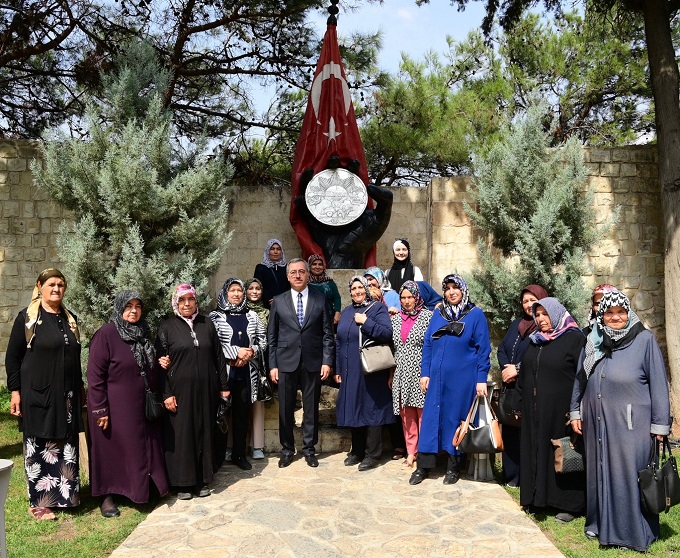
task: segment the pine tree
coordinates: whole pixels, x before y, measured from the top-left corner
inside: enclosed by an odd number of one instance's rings
[[[43,147],[43,166],[35,164],[33,169],[37,184],[74,216],[76,225],[62,226],[57,243],[59,259],[65,262],[64,271],[68,281],[69,306],[79,315],[86,338],[110,318],[114,293],[124,289],[138,290],[145,300],[145,317],[153,327],[170,311],[169,292],[179,282],[192,282],[201,293],[218,266],[227,240],[225,233],[227,206],[225,200],[231,170],[222,162],[206,156],[205,142],[192,146],[173,137],[172,114],[162,107],[161,93],[169,76],[161,68],[151,47],[143,43],[133,43],[123,52],[115,73],[103,78],[106,102],[97,104],[91,98],[84,124],[87,134],[86,141],[71,139],[58,129]]]
[[[575,138],[555,148],[550,148],[551,135],[544,122],[545,107],[535,104],[529,108],[524,119],[507,128],[503,139],[487,153],[476,158],[477,175],[473,192],[474,206],[468,205],[466,209],[474,224],[491,237],[491,246],[482,241],[478,244],[483,266],[473,274],[472,286],[476,299],[485,310],[490,310],[491,321],[500,328],[506,328],[519,311],[519,292],[527,284],[540,284],[561,301],[576,319],[581,319],[588,295],[582,281],[586,253],[595,240],[596,229],[592,205],[592,192],[586,188],[586,174],[581,145]]]

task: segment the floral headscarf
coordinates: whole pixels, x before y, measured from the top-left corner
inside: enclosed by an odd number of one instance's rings
[[[171,304],[175,315],[183,319],[188,322],[191,327],[194,320],[199,313],[198,304],[192,316],[188,317],[182,316],[179,310],[179,299],[187,294],[197,298],[196,289],[190,284],[184,283],[177,286],[172,296]]]
[[[287,262],[286,261],[285,252],[284,252],[282,243],[277,239],[270,239],[267,243],[263,256],[262,264],[269,268],[272,268],[276,266],[285,267]],[[274,261],[270,259],[269,254],[270,249],[274,244],[278,244],[281,248],[281,257],[278,261]]]
[[[309,283],[321,283],[326,282],[331,280],[326,273],[326,266],[324,258],[319,254],[312,254],[307,260],[310,271],[310,276]],[[312,262],[321,261],[324,267],[323,272],[319,275],[312,275],[311,270]]]
[[[366,298],[360,303],[355,303],[352,298],[352,306],[355,308],[360,308],[368,306],[372,302],[374,301],[373,297],[372,297],[368,283],[364,276],[356,275],[349,280],[348,286],[351,293],[351,288],[353,283],[357,282],[361,283],[366,293]]]
[[[369,276],[375,278],[378,283],[380,287],[381,291],[385,292],[391,290],[391,285],[384,272],[377,266],[373,266],[366,269],[363,274],[364,277]]]
[[[594,305],[596,295],[605,293],[619,290],[614,285],[608,284],[600,284],[593,289],[591,296],[591,310],[590,319],[591,321],[595,319],[595,313],[592,309],[592,305]]]
[[[248,311],[248,302],[243,282],[237,278],[230,278],[225,281],[221,290],[218,294],[217,301],[217,307],[224,312],[234,314],[244,313]],[[228,299],[227,295],[229,288],[234,284],[240,285],[243,291],[243,299],[238,305],[232,304]]]
[[[574,329],[580,333],[580,329],[575,320],[557,298],[552,297],[548,297],[535,302],[532,307],[532,314],[535,320],[536,314],[536,310],[540,305],[545,309],[550,319],[551,324],[551,328],[548,332],[543,332],[538,329],[530,335],[530,339],[537,345],[544,345],[557,338],[568,331]]]
[[[448,302],[445,295],[443,298],[443,306],[442,308],[446,318],[451,321],[455,321],[459,319],[462,313],[466,311],[469,306],[474,306],[474,303],[470,302],[469,297],[469,291],[466,283],[460,274],[450,274],[446,276],[442,282],[442,291],[445,292],[448,283],[454,283],[462,292],[462,298],[459,304],[453,305]]]
[[[259,301],[251,301],[248,297],[247,291],[253,283],[257,283],[260,287],[261,291],[263,291],[263,286],[260,280],[256,278],[250,278],[244,282],[245,298],[247,302],[247,309],[254,311],[266,326],[268,323],[270,310],[265,307],[261,293]]]
[[[404,290],[406,290],[412,294],[415,299],[415,304],[414,309],[409,312],[405,311],[402,306],[401,312],[403,316],[417,316],[420,312],[424,306],[425,301],[424,300],[420,293],[419,285],[414,281],[408,281],[404,282],[399,292],[400,297]]]
[[[38,285],[42,286],[50,277],[57,277],[62,279],[66,288],[67,282],[61,271],[55,268],[47,268],[40,273],[36,281],[33,291],[30,303],[27,308],[25,326],[25,336],[27,348],[31,348],[31,344],[35,334],[35,328],[39,320],[39,315],[41,308],[41,290]],[[80,343],[80,336],[77,323],[74,316],[65,308],[62,301],[61,309],[65,314],[71,330],[74,335],[77,342]]]
[[[123,319],[123,313],[128,303],[133,300],[138,299],[143,309],[143,300],[138,292],[130,290],[125,290],[118,293],[114,299],[113,310],[110,321],[114,323],[117,330],[122,340],[130,345],[133,354],[136,362],[140,368],[140,370],[144,370],[145,364],[151,367],[155,366],[155,350],[151,338],[151,332],[148,323],[144,317],[135,323],[131,323]]]

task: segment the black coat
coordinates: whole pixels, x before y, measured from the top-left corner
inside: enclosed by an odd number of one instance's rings
[[[258,279],[262,284],[263,289],[262,300],[266,307],[270,308],[270,301],[277,295],[290,290],[290,284],[287,278],[286,266],[275,266],[270,268],[262,264],[258,264],[255,269],[254,274],[254,278]]]
[[[585,504],[585,478],[584,473],[556,474],[554,467],[554,451],[550,440],[562,438],[569,433],[566,425],[575,378],[580,365],[581,353],[586,340],[580,330],[572,329],[551,342],[540,346],[531,343],[527,349],[522,360],[517,387],[522,397],[521,450],[520,473],[520,502],[522,506],[552,507],[562,511],[580,514]]]
[[[177,413],[165,413],[163,428],[166,464],[171,484],[180,488],[212,483],[214,462],[218,461],[214,453],[215,421],[220,392],[228,390],[226,361],[213,321],[200,314],[194,320],[194,331],[198,344],[198,348],[194,344],[188,322],[174,315],[160,325],[156,345],[157,356],[170,355],[171,365],[167,371],[159,369],[159,378],[163,400],[174,395],[177,403]]]
[[[41,308],[39,313],[31,348],[27,348],[25,334],[26,308],[19,312],[11,332],[6,354],[7,385],[10,391],[20,391],[22,416],[19,421],[19,428],[25,435],[48,439],[62,439],[66,437],[67,415],[66,392],[73,390],[73,419],[78,432],[83,430],[82,419],[80,409],[82,404],[81,397],[83,385],[80,357],[81,347],[79,342],[68,326],[68,321],[64,312],[60,314],[63,328],[69,339],[68,346],[64,341],[64,335],[57,325],[57,315],[46,312]]]

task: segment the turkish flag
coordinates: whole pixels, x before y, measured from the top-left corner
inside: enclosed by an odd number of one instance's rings
[[[364,184],[368,184],[367,165],[344,69],[342,63],[337,38],[336,24],[328,23],[319,60],[317,64],[300,135],[296,148],[292,170],[292,194],[290,214],[290,222],[297,235],[305,259],[314,253],[323,254],[322,250],[313,240],[306,222],[296,207],[295,200],[300,194],[300,176],[306,169],[313,168],[315,173],[325,170],[328,158],[335,155],[341,159],[341,166],[345,167],[353,158],[360,162],[359,176]],[[366,256],[365,262],[366,268],[375,265],[376,257],[375,244]],[[368,207],[373,208],[373,200],[368,197]]]

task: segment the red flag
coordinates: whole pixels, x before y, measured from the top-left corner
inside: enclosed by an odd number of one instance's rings
[[[296,207],[295,200],[300,193],[300,177],[304,170],[313,168],[315,174],[325,169],[328,158],[334,155],[339,157],[344,168],[353,158],[360,162],[359,176],[366,186],[368,182],[367,165],[344,69],[342,63],[337,38],[336,25],[328,23],[319,60],[317,64],[300,135],[296,148],[292,171],[292,196],[290,214],[290,222],[297,235],[305,259],[314,253],[323,254],[322,250],[313,240],[306,222]],[[376,264],[376,249],[374,244],[365,259],[366,268]],[[368,197],[368,207],[373,208],[373,200]]]

